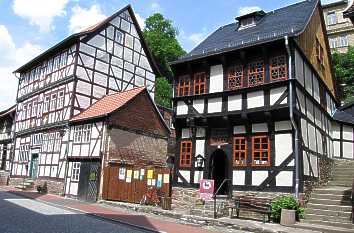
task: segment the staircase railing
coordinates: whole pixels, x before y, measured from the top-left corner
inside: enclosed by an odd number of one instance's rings
[[[218,194],[220,190],[226,182],[228,182],[232,180],[230,179],[224,179],[223,181],[216,191],[213,196],[214,202],[214,219],[218,218],[217,217],[216,205],[217,195]]]

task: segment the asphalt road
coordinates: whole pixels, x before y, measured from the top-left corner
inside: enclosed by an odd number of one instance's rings
[[[0,233],[147,233],[150,231],[144,231],[130,226],[103,220],[84,214],[59,208],[48,205],[34,200],[26,199],[10,193],[0,191]]]

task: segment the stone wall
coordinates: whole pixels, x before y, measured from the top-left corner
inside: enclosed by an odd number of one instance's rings
[[[304,181],[304,190],[302,196],[302,200],[305,205],[308,201],[314,188],[325,185],[327,184],[331,177],[334,166],[334,160],[326,157],[321,157],[320,156],[318,165],[319,167],[319,178],[315,180],[308,180]]]
[[[42,179],[39,179],[35,181],[35,188],[37,185],[41,185],[41,186],[45,183],[43,182],[47,182],[48,193],[50,193],[58,195],[64,195],[64,182],[60,181],[54,181]]]
[[[175,209],[183,209],[188,210],[194,208],[194,207],[196,203],[199,198],[199,190],[194,188],[187,188],[177,187],[173,187],[172,190],[172,208]]]

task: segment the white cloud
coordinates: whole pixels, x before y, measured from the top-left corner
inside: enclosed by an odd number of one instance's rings
[[[89,9],[81,8],[81,7],[77,5],[72,8],[72,15],[69,21],[69,30],[71,33],[78,32],[91,26],[92,26],[105,19],[106,17],[102,12],[100,6],[96,4],[92,5]]]
[[[145,26],[145,19],[144,18],[139,15],[141,14],[135,13],[135,16],[138,22],[141,29],[143,29]]]
[[[53,28],[52,24],[55,17],[62,16],[66,14],[65,7],[69,0],[14,0],[13,6],[13,10],[15,14],[29,20],[30,24],[34,25],[39,26],[41,32],[48,32]]]
[[[260,11],[261,9],[260,7],[256,6],[247,6],[245,7],[240,7],[239,10],[239,14],[240,16],[248,14],[256,11]]]
[[[17,91],[18,80],[12,73],[15,69],[24,64],[34,57],[38,55],[42,50],[40,46],[33,44],[29,42],[25,42],[23,46],[17,48],[11,36],[11,35],[7,29],[4,25],[0,25],[0,54],[3,54],[0,57],[0,78],[2,85],[0,85],[0,111],[15,104]]]
[[[189,34],[188,39],[196,45],[200,43],[205,37],[205,33],[194,33],[190,35]]]
[[[155,2],[153,2],[150,6],[151,11],[154,13],[158,12],[162,12],[162,8],[159,3]]]

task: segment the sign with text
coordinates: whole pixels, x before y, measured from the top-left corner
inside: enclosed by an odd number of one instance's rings
[[[200,187],[199,191],[200,193],[200,198],[204,200],[211,200],[213,198],[214,188],[214,180],[205,179],[201,179],[203,180],[200,180]]]

